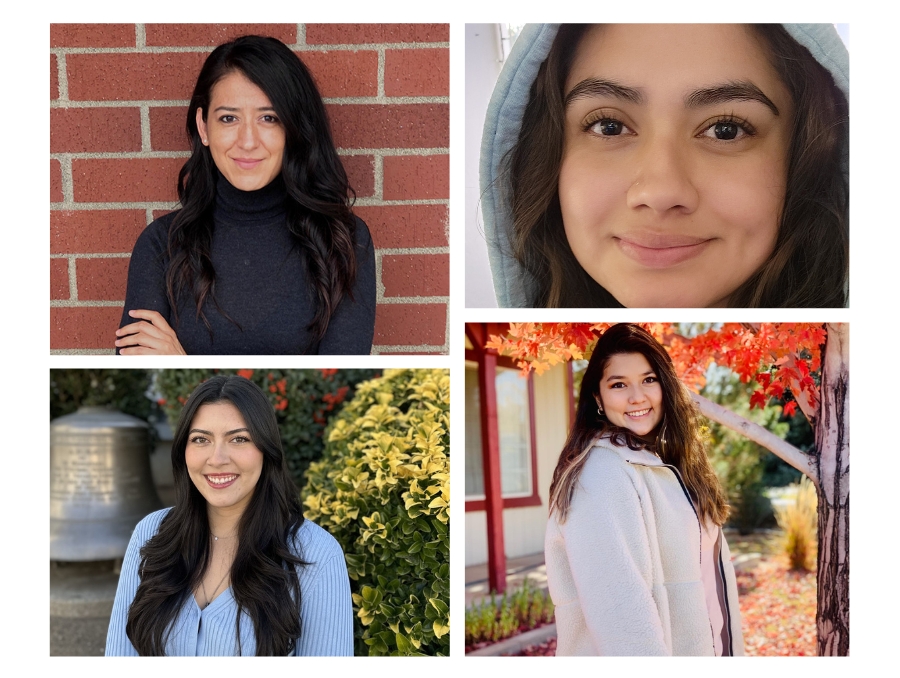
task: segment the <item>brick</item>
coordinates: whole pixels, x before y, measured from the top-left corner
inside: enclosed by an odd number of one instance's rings
[[[141,150],[141,133],[140,110],[136,108],[101,107],[103,108],[54,108],[50,110],[50,144],[52,153],[79,152],[124,152]]]
[[[449,96],[449,49],[440,49],[410,49],[385,51],[385,72],[384,79],[386,96]]]
[[[82,301],[113,301],[120,300],[124,301],[127,281],[127,274],[130,257],[120,258],[82,258],[76,260],[76,279],[78,299]]]
[[[440,345],[444,343],[446,319],[446,304],[383,304],[378,306],[376,310],[374,345]]]
[[[115,331],[119,326],[122,314],[122,307],[66,307],[50,309],[50,349],[114,349]]]
[[[63,199],[61,165],[59,161],[51,158],[50,163],[50,202],[61,202]]]
[[[296,24],[146,24],[145,29],[146,45],[151,46],[217,46],[244,35],[260,35],[275,38],[287,44],[296,44]]]
[[[392,205],[388,206],[359,206],[354,208],[354,212],[368,224],[376,248],[444,247],[448,245],[446,232],[448,213],[446,205]]]
[[[388,200],[437,199],[449,198],[449,154],[427,156],[384,156],[383,161],[383,199]]]
[[[306,44],[360,44],[414,42],[449,42],[449,24],[306,24]]]
[[[150,135],[150,144],[153,151],[191,151],[186,130],[186,119],[188,110],[188,106],[168,107],[149,107]]]
[[[355,155],[353,156],[341,156],[341,161],[347,174],[351,185],[356,192],[356,197],[370,197],[374,195],[374,156],[368,155]]]
[[[104,101],[127,100],[186,100],[190,99],[200,68],[207,55],[197,52],[175,53],[69,54],[66,59],[70,100],[91,100]]]
[[[134,24],[50,24],[50,47],[127,47],[136,45],[136,30]]]
[[[58,300],[70,299],[68,268],[68,259],[54,259],[50,259],[50,277],[51,299]]]
[[[382,259],[382,280],[385,289],[384,294],[388,297],[443,296],[449,295],[449,254],[412,254],[410,255],[385,255]]]
[[[174,210],[168,209],[156,209],[152,211],[152,215],[153,221],[172,212]]]
[[[58,86],[58,61],[56,55],[52,54],[50,56],[50,101],[58,99],[59,95]]]
[[[358,104],[334,104],[326,106],[338,148],[413,148],[420,147],[445,148],[449,146],[449,107],[445,104],[402,104],[386,105]]]
[[[176,187],[178,173],[185,161],[185,158],[136,158],[132,159],[73,159],[72,165],[75,202],[123,202],[168,201],[174,202],[178,199]]]
[[[78,211],[52,210],[50,214],[51,236],[51,253],[126,253],[131,252],[138,236],[146,226],[146,214],[144,210],[82,210]]]
[[[322,97],[340,97],[377,96],[378,82],[378,54],[375,50],[352,51],[340,50],[327,52],[305,51],[298,54],[312,73]]]

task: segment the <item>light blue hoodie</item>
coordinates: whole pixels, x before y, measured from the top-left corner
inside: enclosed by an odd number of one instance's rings
[[[531,276],[512,255],[512,218],[506,206],[510,201],[500,193],[498,178],[504,158],[517,141],[525,108],[529,100],[530,88],[553,43],[560,24],[528,24],[518,37],[496,83],[487,112],[482,139],[480,163],[480,188],[484,225],[495,292],[499,307],[528,307],[533,281]],[[792,37],[809,50],[813,57],[831,73],[835,83],[849,100],[849,57],[847,49],[832,24],[783,24]]]

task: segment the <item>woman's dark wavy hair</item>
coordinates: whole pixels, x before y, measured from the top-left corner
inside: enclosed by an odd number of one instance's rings
[[[769,259],[732,295],[730,307],[840,307],[845,306],[849,256],[849,189],[846,168],[849,136],[847,100],[825,68],[779,24],[751,26],[769,50],[771,62],[790,94],[796,110],[790,140],[786,193],[776,245]],[[621,307],[620,303],[586,273],[572,253],[564,231],[558,195],[558,182],[564,144],[565,82],[579,44],[590,25],[563,24],[559,30],[550,51],[532,85],[517,143],[507,156],[513,223],[513,254],[536,282],[529,305],[544,307]]]
[[[566,519],[579,475],[590,453],[593,441],[607,434],[612,443],[619,446],[627,445],[631,450],[648,449],[658,454],[663,462],[677,468],[701,515],[719,525],[724,523],[729,511],[724,492],[709,462],[700,429],[699,413],[686,388],[677,377],[672,361],[666,350],[648,331],[637,325],[623,323],[614,325],[605,331],[597,341],[582,380],[575,420],[553,474],[550,491],[550,512],[556,511],[560,523]],[[598,414],[596,398],[602,394],[600,386],[603,374],[612,355],[639,353],[646,358],[659,380],[662,389],[664,414],[660,426],[647,437],[641,437],[628,429],[612,424],[604,414]]]
[[[263,453],[263,467],[249,504],[240,519],[238,527],[238,548],[231,571],[231,588],[237,607],[237,642],[240,649],[240,618],[244,611],[252,621],[255,629],[257,655],[286,655],[292,652],[301,633],[300,608],[301,595],[297,567],[307,564],[296,554],[296,534],[304,519],[298,496],[288,471],[273,407],[258,386],[241,376],[213,376],[195,389],[182,410],[172,446],[172,460],[175,483],[175,506],[164,518],[157,533],[141,548],[140,583],[129,611],[126,632],[138,654],[146,656],[163,656],[168,635],[182,605],[199,584],[209,564],[210,552],[210,531],[205,500],[190,478],[184,457],[192,422],[203,404],[228,402],[240,411],[254,445]]]
[[[250,35],[219,46],[207,58],[198,77],[188,110],[186,126],[192,153],[178,175],[178,195],[183,208],[175,215],[169,231],[168,248],[170,262],[166,275],[167,295],[177,323],[179,305],[192,296],[197,315],[212,332],[202,307],[208,301],[214,304],[216,275],[209,255],[213,231],[213,214],[218,173],[209,148],[202,143],[196,121],[196,110],[201,109],[206,120],[214,85],[227,75],[239,71],[267,95],[286,133],[281,175],[287,191],[287,225],[307,263],[307,284],[315,291],[315,315],[309,327],[313,347],[325,335],[330,319],[343,297],[351,297],[357,271],[355,219],[351,209],[355,196],[335,148],[325,108],[313,78],[299,57],[277,39]]]

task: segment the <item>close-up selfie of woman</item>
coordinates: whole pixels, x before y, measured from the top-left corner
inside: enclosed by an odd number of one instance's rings
[[[486,110],[481,141],[479,206],[497,306],[503,307],[846,307],[849,293],[848,52],[832,24],[742,25],[686,24],[526,24],[504,62]]]

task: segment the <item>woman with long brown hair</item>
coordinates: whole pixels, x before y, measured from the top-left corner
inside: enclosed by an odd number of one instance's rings
[[[738,24],[533,24],[522,30],[501,73],[488,109],[481,149],[482,211],[496,295],[500,307],[841,307],[848,303],[848,146],[849,54],[831,24],[742,25]]]
[[[180,209],[153,221],[139,237],[130,260],[125,305],[114,345],[121,355],[206,354],[370,354],[373,339],[376,298],[374,246],[367,225],[351,211],[355,196],[334,144],[329,119],[314,79],[297,54],[275,38],[248,35],[218,46],[207,58],[199,74],[187,112],[186,130],[192,152],[177,177]]]
[[[729,514],[724,494],[707,458],[696,409],[664,348],[643,327],[618,323],[600,336],[583,377],[576,418],[553,475],[545,548],[548,585],[556,610],[559,655],[743,655],[743,641],[734,572],[721,527]]]
[[[289,474],[274,409],[260,388],[244,377],[216,375],[199,385],[187,400],[174,435],[172,454],[176,506],[147,515],[136,527],[125,556],[110,621],[105,652],[106,656],[351,655],[353,651],[353,624],[351,594],[344,554],[336,539],[303,516],[297,491]]]

